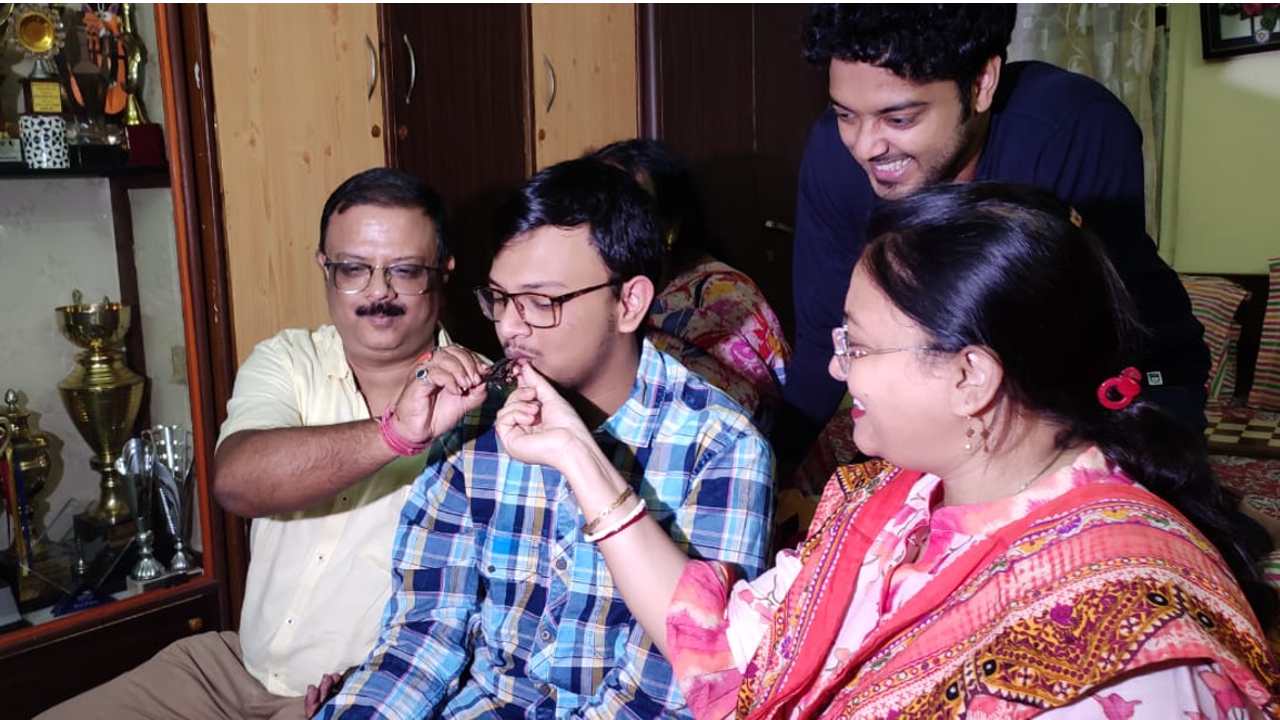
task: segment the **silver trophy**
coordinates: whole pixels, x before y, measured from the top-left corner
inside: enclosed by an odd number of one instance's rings
[[[195,560],[186,548],[186,540],[190,527],[194,484],[191,474],[193,455],[192,437],[190,431],[183,427],[174,425],[158,425],[142,432],[142,438],[153,446],[155,457],[154,474],[166,527],[174,542],[174,552],[169,565],[170,572],[186,572],[195,568]]]
[[[126,442],[116,463],[116,470],[125,480],[130,507],[134,508],[137,529],[136,538],[138,558],[129,575],[131,579],[140,582],[155,580],[166,572],[164,565],[155,557],[152,545],[154,534],[150,527],[151,511],[156,484],[155,473],[155,454],[153,446],[143,438],[132,438]]]

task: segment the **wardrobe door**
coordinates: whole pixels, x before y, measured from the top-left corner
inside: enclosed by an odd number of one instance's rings
[[[293,5],[211,4],[207,7],[210,56],[225,224],[227,267],[237,355],[242,362],[257,342],[287,327],[312,327],[329,321],[320,272],[315,262],[320,212],[327,197],[340,182],[358,171],[386,164],[376,6],[368,5]]]
[[[534,146],[535,165],[539,169],[617,140],[635,137],[638,133],[637,36],[636,6],[629,4],[534,4],[531,9],[531,53],[535,139]]]
[[[450,243],[457,265],[448,285],[445,324],[455,340],[493,356],[499,351],[491,323],[482,317],[470,289],[486,282],[492,247],[492,217],[503,193],[519,185],[531,169],[527,50],[528,7],[517,5],[499,6],[383,4],[383,41],[387,66],[386,112],[393,131],[388,140],[388,155],[392,164],[420,176],[444,196],[451,218]]]
[[[706,211],[709,230],[720,239],[720,258],[755,279],[790,335],[793,327],[791,279],[792,227],[799,165],[808,128],[827,103],[826,73],[803,60],[800,35],[807,10],[805,5],[683,5],[661,4],[641,7],[642,66],[645,134],[666,141],[690,162]]]

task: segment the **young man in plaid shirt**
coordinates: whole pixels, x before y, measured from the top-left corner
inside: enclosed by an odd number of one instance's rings
[[[505,453],[492,428],[504,398],[484,382],[484,362],[457,346],[441,349],[422,362],[422,376],[383,424],[384,433],[410,450],[444,434],[445,454],[418,478],[402,513],[393,551],[393,588],[379,641],[366,663],[355,669],[320,715],[325,718],[516,717],[524,718],[685,716],[687,712],[669,665],[627,610],[595,543],[643,511],[651,514],[691,557],[728,561],[753,577],[764,567],[772,507],[772,452],[739,405],[640,337],[665,251],[647,194],[624,172],[592,159],[563,162],[538,173],[514,196],[499,219],[501,245],[477,301],[494,324],[508,359],[551,380],[593,432],[591,437],[631,486],[607,513],[584,518],[563,476],[550,467],[524,464]]]

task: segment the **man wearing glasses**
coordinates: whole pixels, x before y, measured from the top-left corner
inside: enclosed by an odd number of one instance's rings
[[[605,513],[585,518],[564,478],[551,467],[524,464],[505,453],[492,428],[504,397],[466,357],[437,354],[422,364],[424,383],[440,387],[431,427],[446,425],[439,417],[451,395],[487,394],[486,403],[441,440],[446,449],[415,482],[397,529],[392,561],[392,594],[377,647],[322,710],[321,717],[536,717],[647,718],[687,714],[671,669],[628,611],[595,544],[648,511],[689,555],[731,562],[753,577],[764,567],[772,507],[772,454],[743,408],[640,337],[664,251],[649,195],[622,170],[586,157],[539,171],[499,214],[500,244],[485,286],[475,290],[482,309],[493,322],[507,359],[524,376],[535,371],[551,381],[593,431],[592,438],[630,485]],[[406,439],[421,444],[429,434]]]
[[[316,278],[323,281],[332,324],[313,329],[287,329],[257,345],[239,370],[215,458],[214,494],[225,509],[251,519],[251,555],[239,632],[206,633],[178,641],[135,670],[51,710],[48,718],[241,718],[302,717],[306,688],[326,671],[359,663],[374,645],[389,590],[391,545],[399,512],[425,457],[400,457],[377,418],[409,387],[394,419],[401,433],[423,419],[425,397],[411,377],[419,356],[449,343],[438,323],[445,281],[453,265],[444,233],[442,200],[418,178],[395,170],[373,169],[350,178],[332,193],[321,214]]]

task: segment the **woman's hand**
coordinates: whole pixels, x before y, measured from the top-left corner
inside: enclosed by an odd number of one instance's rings
[[[506,452],[522,463],[550,466],[564,473],[577,449],[593,442],[589,431],[573,408],[538,371],[526,362],[520,362],[519,387],[511,393],[497,416],[495,430]]]

